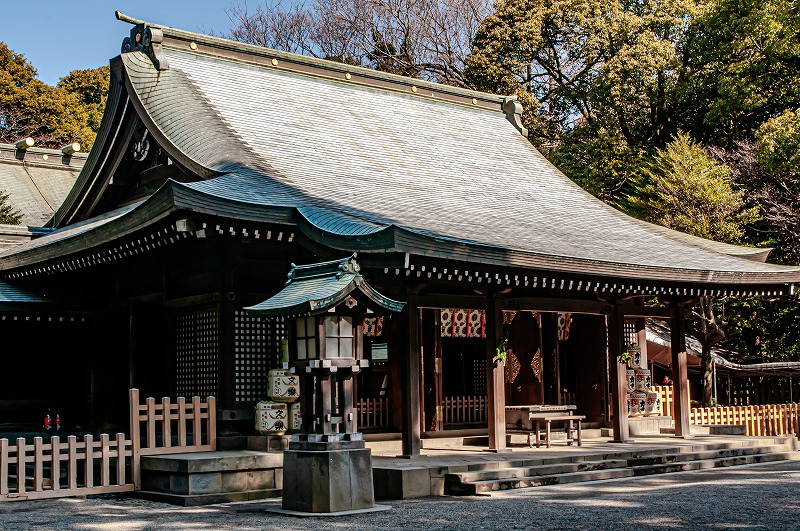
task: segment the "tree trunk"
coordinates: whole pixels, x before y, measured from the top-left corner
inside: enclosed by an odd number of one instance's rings
[[[709,407],[713,406],[713,362],[711,352],[711,345],[708,345],[704,342],[702,346],[702,353],[701,357],[702,369],[702,407]]]
[[[693,335],[701,344],[702,390],[702,407],[709,407],[713,406],[713,368],[712,347],[725,338],[726,334],[716,319],[714,309],[714,297],[704,296],[698,301],[699,311],[694,313],[696,331]]]

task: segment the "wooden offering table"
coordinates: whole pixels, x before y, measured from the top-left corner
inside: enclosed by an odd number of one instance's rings
[[[536,447],[540,448],[541,438],[541,427],[544,423],[545,431],[545,444],[548,449],[551,445],[551,422],[556,421],[562,421],[566,423],[567,445],[572,445],[573,441],[577,441],[578,446],[582,446],[581,429],[581,421],[585,419],[585,416],[574,414],[576,405],[521,405],[517,406],[506,406],[507,433],[527,433],[529,446],[533,446],[532,438],[535,434]],[[574,423],[577,423],[577,434],[573,436],[575,429]]]

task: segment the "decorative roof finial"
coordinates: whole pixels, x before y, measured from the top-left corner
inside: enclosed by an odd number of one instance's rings
[[[163,33],[161,29],[157,27],[151,26],[146,23],[142,23],[134,26],[130,32],[130,36],[122,40],[121,53],[126,53],[136,51],[142,51],[148,55],[158,71],[169,70],[169,65],[163,50],[162,44],[163,40]]]
[[[521,104],[517,99],[516,95],[504,97],[502,108],[507,118],[520,132],[523,136],[528,137],[528,130],[522,125],[522,118],[523,108]]]

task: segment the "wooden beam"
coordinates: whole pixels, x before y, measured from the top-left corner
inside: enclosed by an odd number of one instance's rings
[[[494,295],[488,298],[488,308],[486,312],[486,342],[487,384],[488,431],[489,439],[489,450],[502,451],[506,450],[505,389],[505,374],[504,370],[505,364],[501,362],[496,363],[492,360],[496,354],[495,350],[502,335],[503,318],[500,300]]]
[[[401,351],[401,367],[402,377],[401,400],[402,420],[401,424],[402,438],[402,456],[407,457],[412,457],[420,455],[421,445],[421,419],[420,412],[421,408],[420,391],[421,356],[420,341],[420,314],[416,293],[409,291],[407,303],[401,315],[405,324],[404,347]]]
[[[612,395],[613,437],[614,442],[626,442],[630,440],[628,419],[627,396],[627,386],[626,365],[619,363],[618,359],[625,345],[624,334],[624,323],[625,317],[622,305],[616,305],[612,313],[607,316],[608,338],[608,357],[610,381]]]
[[[673,392],[673,410],[675,429],[675,437],[690,438],[689,421],[690,406],[687,391],[689,385],[687,367],[686,340],[686,309],[679,306],[673,309],[674,317],[671,321],[671,341]]]
[[[600,301],[536,297],[517,297],[502,300],[502,310],[529,310],[540,311],[578,313],[600,315],[607,315],[612,312],[613,306],[606,302]]]
[[[476,295],[433,294],[418,295],[418,302],[419,308],[454,308],[465,309],[484,310],[488,308],[486,296]]]
[[[649,318],[647,317],[655,318],[672,319],[674,316],[674,309],[666,307],[650,307],[631,305],[623,305],[625,316],[629,318],[635,317],[638,318]]]

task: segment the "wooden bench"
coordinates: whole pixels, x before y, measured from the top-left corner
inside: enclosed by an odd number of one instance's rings
[[[556,421],[563,421],[567,423],[566,431],[567,437],[567,445],[571,446],[575,440],[578,446],[582,446],[582,440],[581,421],[585,419],[585,416],[579,415],[555,415],[551,414],[535,415],[530,416],[535,426],[534,431],[528,431],[529,446],[533,446],[531,443],[531,436],[535,434],[536,447],[539,448],[541,441],[541,424],[545,423],[545,443],[547,448],[551,448],[551,422]],[[577,423],[577,429],[575,429],[574,423]],[[574,436],[572,432],[576,432]]]
[[[572,445],[576,440],[578,446],[582,446],[581,422],[586,416],[576,415],[572,412],[577,408],[573,405],[527,405],[525,406],[506,406],[507,424],[507,433],[524,433],[528,435],[528,444],[533,447],[532,439],[535,435],[536,447],[540,447],[542,433],[541,429],[543,423],[545,429],[544,434],[546,447],[551,448],[551,423],[555,421],[566,422],[567,444]]]

